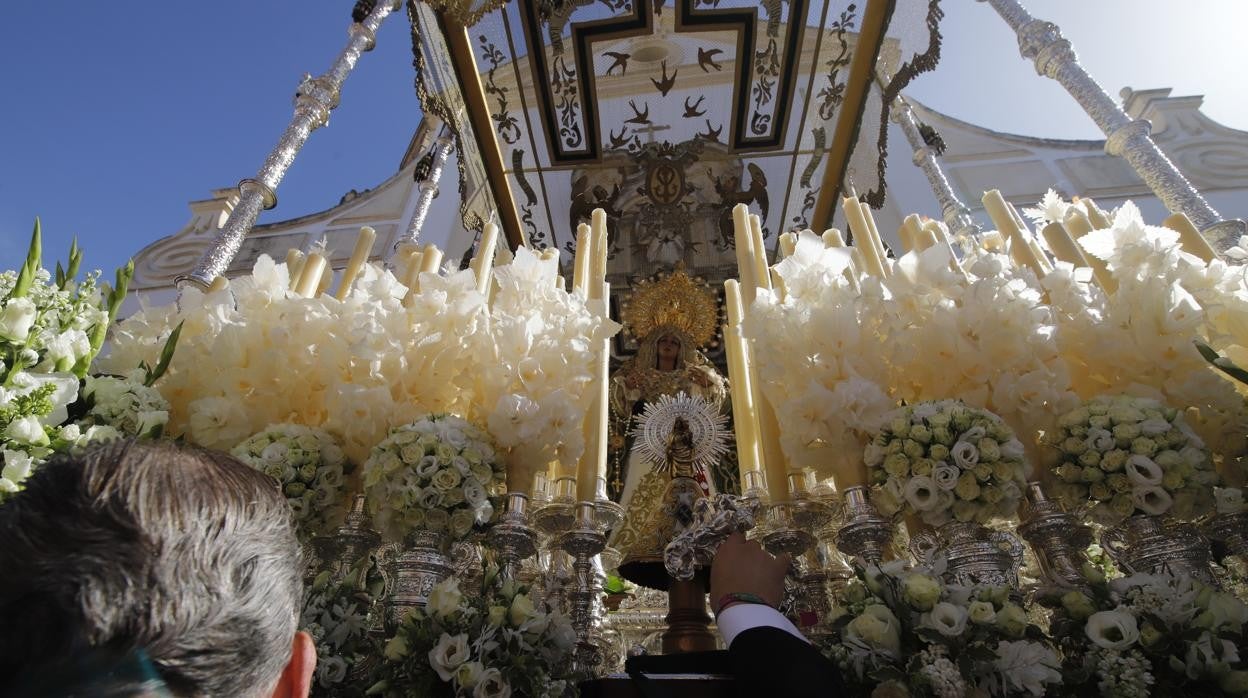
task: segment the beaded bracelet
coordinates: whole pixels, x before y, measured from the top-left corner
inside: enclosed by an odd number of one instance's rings
[[[771,607],[771,604],[756,594],[745,592],[729,592],[720,597],[716,606],[715,616],[717,616],[730,606],[738,604],[756,604]]]

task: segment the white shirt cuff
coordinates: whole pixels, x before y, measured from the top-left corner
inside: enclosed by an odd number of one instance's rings
[[[731,606],[721,612],[715,620],[726,645],[730,646],[736,636],[747,630],[758,627],[773,627],[784,631],[804,641],[809,642],[794,625],[783,614],[768,605],[739,603]]]

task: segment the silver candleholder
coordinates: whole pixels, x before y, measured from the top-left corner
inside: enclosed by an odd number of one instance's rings
[[[792,500],[772,504],[767,513],[766,531],[761,538],[762,543],[772,554],[789,553],[795,560],[814,547],[816,540],[814,533],[832,520],[833,509],[824,502],[812,496],[807,486],[807,476],[803,473],[791,473],[788,477],[788,490]]]
[[[335,578],[340,578],[346,575],[352,566],[366,554],[380,546],[381,542],[380,534],[371,527],[371,522],[366,510],[364,494],[359,494],[354,497],[344,521],[332,534],[313,538],[312,545],[320,562],[328,569]]]
[[[576,492],[577,486],[576,477],[560,477],[550,483],[548,501],[533,512],[532,525],[545,536],[557,536],[571,528],[575,521]]]
[[[576,504],[574,526],[560,536],[560,547],[573,557],[574,587],[568,592],[571,620],[578,637],[575,659],[577,672],[586,675],[592,674],[596,666],[602,663],[602,652],[593,640],[594,602],[600,590],[592,559],[605,548],[606,539],[598,523],[595,502],[583,501]]]
[[[490,531],[488,541],[498,560],[500,577],[509,580],[516,579],[519,563],[537,552],[537,533],[529,524],[528,496],[520,492],[511,492],[506,495],[504,511],[499,521]]]
[[[1078,587],[1087,585],[1082,571],[1087,559],[1084,551],[1092,541],[1091,530],[1072,515],[1064,511],[1058,503],[1048,498],[1039,482],[1030,482],[1028,486],[1028,496],[1022,523],[1018,526],[1018,531],[1031,546],[1036,556],[1042,573],[1049,583],[1065,587]]]
[[[840,551],[856,559],[860,559],[869,564],[879,564],[890,545],[893,535],[893,525],[890,519],[881,515],[871,502],[866,486],[854,486],[846,489],[843,494],[845,523],[837,534],[837,546]]]

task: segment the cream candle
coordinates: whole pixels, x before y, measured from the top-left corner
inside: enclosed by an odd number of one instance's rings
[[[362,226],[359,232],[352,253],[344,270],[341,281],[335,296],[338,300],[343,300],[348,294],[353,283],[362,267],[369,260],[376,237],[376,231],[368,226]]]

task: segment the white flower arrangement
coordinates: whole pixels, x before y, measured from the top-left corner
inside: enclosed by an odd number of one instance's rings
[[[871,688],[896,683],[894,695],[941,698],[959,698],[980,693],[996,696],[1041,696],[1062,682],[1060,657],[1007,587],[945,585],[938,570],[890,562],[880,566],[868,566],[842,593],[843,613],[831,623],[838,642],[825,646],[825,650],[841,667],[853,695],[871,693]]]
[[[558,254],[538,253],[521,246],[510,263],[492,271],[497,288],[490,306],[488,336],[492,345],[492,361],[484,362],[480,375],[481,409],[486,423],[507,464],[511,490],[528,491],[534,470],[556,461],[573,467],[584,450],[582,424],[591,396],[595,365],[604,340],[617,332],[620,326],[589,307],[582,295],[566,291],[558,285]]]
[[[310,634],[316,646],[317,662],[314,680],[316,694],[344,698],[362,696],[367,685],[351,676],[367,658],[381,654],[381,645],[369,635],[369,630],[378,624],[384,581],[375,560],[368,556],[354,566],[342,580],[333,580],[329,572],[322,572],[307,589],[299,627]]]
[[[333,434],[350,460],[363,463],[372,448],[394,428],[432,412],[472,413],[481,364],[493,356],[485,334],[488,320],[485,297],[477,291],[470,269],[447,276],[422,273],[418,292],[411,292],[378,264],[365,264],[344,301],[326,293],[310,299],[291,291],[288,267],[262,254],[249,275],[231,280],[227,287],[207,294],[192,288],[184,289],[178,305],[146,307],[117,325],[102,367],[119,371],[142,360],[152,362],[171,326],[184,322],[177,360],[160,384],[172,407],[167,433],[208,448],[230,449],[261,425],[290,422],[321,428]]]
[[[1213,485],[1218,481],[1210,456],[1203,442],[1186,423],[1181,412],[1152,399],[1127,396],[1105,396],[1090,400],[1060,418],[1053,445],[1060,451],[1061,456],[1053,471],[1058,481],[1053,487],[1054,494],[1069,510],[1091,508],[1094,516],[1102,521],[1111,522],[1134,514],[1169,515],[1182,520],[1190,520],[1211,512],[1214,506]]]
[[[1248,606],[1239,599],[1183,574],[1138,574],[1110,581],[1093,583],[1081,590],[1069,590],[1047,604],[1053,606],[1049,633],[1065,650],[1066,690],[1079,696],[1094,687],[1103,695],[1128,696],[1173,695],[1248,695],[1248,668],[1237,650],[1245,646]]]
[[[980,523],[1014,516],[1022,496],[1025,469],[1023,447],[1010,428],[998,416],[956,401],[948,400],[907,406],[890,414],[863,454],[876,490],[873,498],[884,513],[891,514],[903,509],[918,516],[927,524],[937,526],[953,520]]]
[[[564,698],[575,692],[571,667],[576,635],[567,617],[543,604],[535,604],[525,588],[511,582],[495,583],[495,570],[488,570],[482,594],[465,595],[452,577],[435,585],[426,608],[413,610],[403,621],[384,649],[385,660],[368,694],[396,698],[414,695],[436,697],[506,698],[512,695],[540,698]]]
[[[86,425],[108,425],[127,435],[150,438],[159,438],[169,418],[170,404],[157,389],[145,383],[142,369],[137,369],[124,376],[87,376],[82,392],[83,399],[90,406],[84,421]]]
[[[41,267],[41,231],[37,222],[22,269],[0,273],[0,454],[0,499],[21,489],[23,481],[54,452],[121,435],[157,436],[167,418],[168,404],[152,386],[167,366],[177,337],[165,330],[155,369],[144,364],[120,378],[89,375],[111,324],[124,300],[133,271],[132,263],[117,271],[112,287],[98,285],[99,271],[77,278],[83,255],[75,243],[71,246],[67,266],[57,265],[55,275]]]
[[[441,534],[448,543],[464,539],[471,533],[474,525],[487,523],[494,514],[494,502],[506,476],[487,434],[462,418],[449,415],[433,415],[395,429],[374,448],[363,468],[363,482],[367,508],[376,527],[387,540],[401,541],[414,531],[426,530]]]
[[[306,539],[331,532],[344,521],[347,508],[346,478],[350,465],[331,435],[323,430],[296,424],[274,424],[246,439],[231,450],[232,455],[256,469],[278,480],[291,507],[299,536]]]

